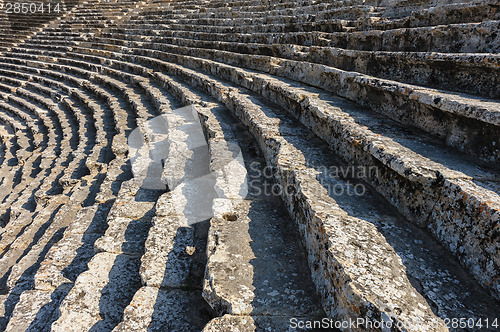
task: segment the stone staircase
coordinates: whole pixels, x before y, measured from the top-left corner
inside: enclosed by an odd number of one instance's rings
[[[66,10],[57,16],[2,15],[0,50],[0,330],[11,331],[262,331],[308,330],[292,322],[330,322],[330,327],[348,331],[386,331],[390,322],[394,331],[496,331],[500,322],[500,107],[499,6],[496,1],[430,0],[335,0],[270,1],[266,0],[167,1],[93,0],[62,3]],[[162,186],[152,189],[137,182],[131,137],[143,143],[140,148],[160,154]],[[175,139],[168,155],[160,148],[165,140],[153,122],[164,118],[174,125],[166,131]],[[248,191],[242,197],[234,188],[235,177],[243,173]],[[202,194],[194,184],[199,176],[208,174],[203,187],[215,189]],[[214,213],[192,222],[195,215],[208,207]],[[189,147],[195,136],[204,143],[194,150]],[[178,109],[195,106],[189,119]]]

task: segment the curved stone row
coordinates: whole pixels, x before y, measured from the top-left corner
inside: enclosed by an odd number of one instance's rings
[[[291,318],[348,320],[360,318],[406,324],[409,331],[446,331],[445,319],[459,317],[494,318],[500,310],[498,219],[500,214],[499,177],[500,115],[498,83],[498,13],[495,2],[427,1],[395,3],[382,1],[193,1],[86,1],[71,8],[37,32],[31,30],[1,41],[0,70],[1,207],[2,215],[0,246],[1,330],[14,331],[99,331],[232,330],[236,328],[286,330]],[[175,108],[194,104],[207,144],[203,166],[216,175],[214,188],[225,195],[213,201],[214,217],[189,228],[177,205],[198,202],[188,184],[157,191],[140,187],[133,178],[127,139],[135,128],[149,150],[161,139],[150,121],[160,115],[172,118],[179,128],[190,125],[177,117]],[[191,162],[185,142],[180,142],[178,154],[164,160],[163,178],[188,176],[187,169],[173,167]],[[246,172],[257,183],[244,199],[233,196],[229,182],[234,172]],[[231,146],[240,146],[246,164],[228,169]],[[368,168],[366,173],[330,174],[330,169]],[[273,183],[282,189],[278,194],[260,193]],[[348,191],[359,186],[366,191],[354,197]]]

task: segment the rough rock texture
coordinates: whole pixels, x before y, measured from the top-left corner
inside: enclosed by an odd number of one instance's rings
[[[346,321],[356,319],[403,324],[392,331],[454,331],[453,318],[467,318],[466,330],[475,330],[481,318],[484,330],[497,330],[492,324],[500,311],[500,248],[499,244],[500,182],[500,56],[500,12],[497,1],[363,0],[336,1],[184,0],[58,1],[60,12],[8,13],[9,1],[0,1],[0,314],[0,331],[230,331],[293,330],[292,321]],[[386,331],[383,327],[347,326],[341,330]]]

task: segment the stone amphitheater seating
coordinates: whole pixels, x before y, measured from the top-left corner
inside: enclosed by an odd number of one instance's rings
[[[142,0],[111,0],[61,1],[61,14],[6,14],[3,0],[0,30],[0,331],[286,331],[291,319],[347,321],[359,319],[406,324],[396,331],[430,331],[461,330],[450,325],[454,317],[500,323],[500,5],[494,0],[336,0],[214,0]],[[194,104],[208,145],[206,171],[217,173],[216,187],[228,197],[213,201],[214,217],[186,228],[186,217],[175,208],[184,196],[181,190],[143,189],[133,178],[127,139],[136,127],[146,145],[154,145],[155,133],[148,122],[159,115],[174,116],[176,108]],[[244,169],[255,182],[245,199],[232,197],[226,179],[231,146],[239,146],[245,159]],[[358,168],[370,171],[335,176],[324,170]],[[282,188],[279,197],[264,189],[275,184]],[[358,185],[366,190],[360,196],[346,193]],[[180,171],[165,162],[164,176]],[[383,330],[364,326],[348,330]]]

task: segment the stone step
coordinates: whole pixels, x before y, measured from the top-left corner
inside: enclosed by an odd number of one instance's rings
[[[494,161],[499,158],[497,147],[500,142],[483,139],[478,145],[472,145],[468,139],[474,140],[474,135],[484,137],[496,137],[498,130],[497,120],[498,114],[498,103],[494,100],[489,100],[463,94],[425,88],[382,79],[378,79],[357,73],[343,71],[338,69],[317,64],[305,63],[297,61],[258,56],[243,56],[230,53],[222,52],[213,56],[219,60],[223,56],[228,59],[223,62],[231,64],[243,64],[248,68],[261,70],[323,88],[341,96],[370,107],[402,123],[420,128],[434,135],[439,136],[450,145],[459,148],[477,156],[478,149],[483,149],[482,159]],[[186,61],[182,53],[193,54],[200,63],[209,63],[199,55],[208,53],[200,48],[187,53],[182,47],[165,47],[167,52],[163,52],[141,48],[127,48],[120,46],[116,49],[132,49],[135,54],[153,57],[161,57],[170,61]],[[93,43],[75,49],[79,52],[91,53],[88,47],[98,48],[102,45],[98,43]],[[474,125],[475,121],[481,121],[482,130],[489,130],[489,134],[485,133],[479,134]],[[321,74],[324,79],[318,80],[314,76]],[[449,121],[441,121],[442,117],[451,117]],[[169,52],[176,52],[181,49],[181,56]],[[241,70],[231,65],[231,70]],[[382,93],[384,97],[373,97]],[[390,98],[391,103],[384,102]]]
[[[385,79],[395,80],[400,82],[443,89],[494,98],[500,98],[500,92],[497,87],[498,65],[499,57],[493,54],[464,54],[428,53],[387,52],[381,51],[376,52],[340,49],[332,47],[313,47],[293,45],[238,43],[219,41],[206,41],[202,40],[151,36],[149,41],[140,35],[125,35],[114,31],[101,34],[100,38],[130,46],[152,47],[165,50],[172,49],[176,46],[182,46],[187,54],[202,51],[213,60],[220,59],[224,51],[264,56],[272,53],[275,57],[299,61],[303,61],[321,64],[348,71],[353,71]],[[190,52],[189,48],[196,48]],[[127,41],[133,41],[138,43],[132,43]],[[174,46],[166,46],[167,43]]]
[[[151,219],[154,215],[154,204],[160,193],[139,188],[134,185],[132,180],[124,182],[107,218],[108,227],[103,237],[99,238],[94,245],[96,253],[88,264],[88,270],[79,275],[73,287],[59,307],[60,316],[52,325],[52,330],[75,331],[86,331],[92,328],[111,329],[120,323],[125,308],[130,302],[136,290],[140,289],[140,281],[138,272],[144,244],[150,225]]]
[[[362,197],[351,198],[346,194],[334,194],[332,179],[324,178],[317,183],[318,172],[308,165],[341,165],[323,159],[330,155],[326,146],[313,139],[304,138],[300,132],[301,124],[290,124],[294,131],[274,128],[270,121],[276,115],[283,121],[283,114],[279,115],[259,104],[254,104],[256,99],[246,98],[238,102],[239,95],[243,98],[245,91],[232,88],[231,94],[218,96],[244,123],[252,123],[249,129],[257,139],[270,166],[277,162],[285,164],[278,167],[276,177],[283,188],[294,187],[293,193],[282,191],[287,207],[298,223],[308,251],[314,279],[323,296],[323,303],[329,317],[341,318],[358,317],[358,313],[350,312],[348,308],[360,308],[354,299],[339,290],[334,291],[330,285],[346,285],[328,278],[340,278],[339,273],[326,260],[322,254],[343,255],[344,249],[338,248],[340,242],[325,246],[317,242],[318,238],[332,236],[331,240],[345,238],[346,234],[352,234],[355,245],[345,242],[353,256],[346,256],[340,261],[354,265],[350,273],[370,276],[370,278],[350,277],[358,283],[370,282],[371,287],[356,286],[356,290],[373,291],[376,297],[401,291],[404,287],[406,294],[414,294],[414,297],[396,295],[373,301],[386,304],[391,308],[420,308],[420,314],[409,319],[431,320],[436,319],[438,325],[443,323],[431,311],[425,299],[418,294],[424,294],[427,299],[432,298],[432,305],[437,305],[440,318],[455,314],[460,307],[482,313],[484,308],[497,304],[490,298],[483,303],[478,303],[472,293],[465,294],[460,290],[465,283],[484,293],[475,282],[468,278],[459,265],[447,255],[429,234],[410,223],[381,201],[377,194],[367,187],[369,193]],[[373,269],[374,257],[380,257],[382,265],[387,265],[389,261],[393,262],[391,277],[379,275],[385,269]],[[396,278],[401,288],[395,290],[387,280]],[[399,309],[387,313],[392,319],[408,319],[398,317]],[[360,229],[369,232],[360,243],[357,239]],[[207,90],[215,96],[218,94],[212,81]],[[385,254],[366,253],[362,254],[363,250],[380,250]],[[410,301],[416,302],[402,304],[386,303],[394,301]],[[405,259],[389,259],[386,255],[397,255]],[[361,258],[371,259],[370,264],[363,265]],[[443,284],[442,275],[447,275],[449,283]],[[363,301],[374,297],[364,294]],[[401,235],[413,237],[410,239],[401,239]],[[356,185],[344,183],[343,188]],[[202,88],[200,81],[193,84]],[[294,164],[302,159],[301,166]],[[331,233],[344,231],[343,235]],[[450,303],[450,295],[456,302]],[[369,310],[376,308],[372,303]],[[422,268],[422,262],[429,264]],[[273,131],[278,136],[270,136]],[[412,283],[407,279],[409,273]],[[275,139],[280,143],[271,143]],[[431,255],[425,259],[422,255]],[[330,194],[325,189],[330,187]],[[273,110],[279,109],[274,105]]]
[[[474,214],[475,216],[478,212],[480,216],[481,214],[477,208],[473,204],[466,208],[468,212],[458,212],[456,203],[452,200],[448,201],[447,200],[442,202],[444,204],[442,207],[438,206],[435,206],[425,213],[421,217],[414,215],[412,211],[417,211],[417,210],[422,212],[421,208],[415,209],[413,208],[417,206],[411,207],[405,203],[400,206],[401,202],[407,201],[405,197],[395,199],[392,195],[396,192],[401,194],[405,191],[394,190],[390,190],[386,191],[386,189],[382,190],[381,183],[391,183],[391,181],[387,182],[384,180],[378,183],[372,182],[376,186],[378,186],[379,190],[384,194],[393,202],[398,202],[396,205],[400,210],[402,212],[409,216],[411,220],[415,220],[420,225],[422,221],[427,220],[427,216],[432,213],[431,222],[427,224],[428,226],[428,228],[432,230],[440,240],[447,244],[452,251],[454,251],[461,245],[457,245],[453,244],[445,233],[440,233],[443,231],[443,227],[449,227],[443,225],[452,225],[453,221],[449,220],[449,221],[444,220],[448,217],[443,217],[443,215],[436,210],[432,210],[436,208],[440,210],[442,208],[447,210],[456,211],[462,215],[469,215],[471,220],[475,220]],[[426,165],[425,168],[427,169],[431,168],[435,168],[436,170],[441,169],[440,173],[444,175],[447,173],[449,174],[445,176],[448,180],[443,183],[442,182],[443,190],[447,191],[452,187],[458,188],[468,195],[472,194],[480,200],[495,201],[498,195],[491,191],[477,186],[483,186],[481,183],[483,179],[490,179],[488,181],[494,180],[496,182],[494,172],[490,177],[487,172],[484,174],[478,173],[480,174],[479,179],[478,177],[479,182],[474,183],[470,180],[471,178],[466,179],[467,175],[462,181],[459,177],[454,177],[449,169],[445,171],[446,167],[442,169],[443,165],[433,163],[429,163],[428,159],[422,159],[422,165]],[[404,157],[404,153],[401,153],[402,146],[398,144],[400,143],[392,142],[399,146],[392,151],[399,151],[396,158],[400,158]],[[465,265],[470,267],[476,264],[469,261],[468,258],[463,257],[463,261]],[[475,276],[480,279],[484,280],[485,284],[489,284],[491,279],[485,280],[484,278],[484,274],[479,274]],[[455,161],[446,161],[446,159],[442,159],[442,162],[446,165],[456,167],[452,164],[457,160],[456,158]],[[423,188],[431,188],[436,184],[437,179],[431,182],[427,187],[425,184]],[[427,199],[434,196],[429,196],[429,191],[422,191],[423,197],[427,197]],[[399,176],[403,175],[408,180],[408,176],[393,168]],[[346,159],[351,160],[349,156],[345,154],[345,151],[339,150],[339,153],[344,154]],[[479,257],[482,257],[487,260],[489,255],[479,254]],[[416,157],[415,152],[410,150],[410,154],[412,158]],[[485,230],[478,230],[478,234],[482,234],[489,231]],[[331,135],[328,135],[323,138],[329,142]],[[151,63],[151,59],[149,57],[148,59],[144,59],[145,63]],[[459,169],[459,170],[467,172],[467,166],[463,169]],[[424,205],[420,205],[421,207],[426,205],[425,200],[421,201]],[[137,63],[138,58],[136,56],[133,61]],[[471,165],[470,169],[474,169],[476,165]],[[156,63],[155,68],[159,68],[157,65],[158,61],[153,62]],[[227,76],[227,78],[231,79],[235,76]],[[286,103],[286,107],[290,107],[290,103]],[[420,149],[415,149],[421,152],[426,150]],[[169,69],[169,65],[162,64]],[[384,153],[388,152],[387,148],[384,148],[385,152]],[[337,105],[342,105],[342,103],[337,102]],[[380,156],[375,158],[380,161]],[[288,96],[284,96],[284,98],[290,98],[288,94]],[[332,107],[325,104],[324,107]],[[422,173],[422,171],[417,171],[418,172],[415,174]],[[266,77],[266,82],[270,81]],[[303,94],[305,90],[302,90],[301,94]],[[482,178],[485,174],[487,178]],[[421,186],[422,184],[421,180],[419,180],[421,184],[418,185]],[[413,200],[411,204],[416,204]],[[430,204],[432,205],[427,205],[432,207],[434,203]],[[436,156],[431,156],[429,157],[436,158]],[[355,117],[359,119],[359,115]],[[310,120],[302,120],[307,122]],[[390,131],[386,131],[386,133],[390,133]],[[393,135],[393,137],[397,137],[397,135]],[[388,141],[383,144],[390,143]],[[366,159],[362,162],[366,163]],[[416,181],[416,177],[415,179],[410,181]],[[425,174],[429,171],[424,171]],[[489,185],[484,186],[489,188]],[[462,243],[461,240],[459,240],[459,243]],[[249,87],[253,89],[252,85]],[[164,70],[163,66],[161,70]],[[254,85],[258,87],[258,84]],[[283,88],[279,88],[278,91]],[[259,93],[262,93],[259,89]],[[277,102],[281,102],[278,99]],[[400,140],[404,145],[404,142]],[[481,199],[482,195],[487,195],[482,197]],[[480,218],[484,218],[482,215]],[[487,253],[484,250],[483,253]],[[459,249],[464,250],[465,248]],[[428,144],[427,142],[424,144]],[[332,146],[336,146],[335,144]],[[423,194],[425,192],[427,194]],[[426,224],[422,224],[425,226]],[[478,257],[477,255],[474,257]],[[386,164],[388,166],[390,165]],[[493,279],[495,278],[491,277]]]
[[[96,240],[103,235],[107,227],[106,217],[116,196],[112,193],[117,191],[123,178],[122,168],[125,164],[124,159],[116,159],[98,176],[104,178],[99,188],[100,201],[93,205],[85,207],[79,210],[73,221],[66,229],[60,241],[51,247],[39,265],[38,270],[33,271],[34,275],[29,277],[33,279],[32,290],[25,290],[19,297],[5,331],[14,331],[21,329],[40,331],[50,330],[50,326],[58,317],[58,306],[67,295],[72,287],[77,277],[87,269],[87,265],[95,253],[93,247]],[[38,301],[33,301],[34,297]]]

